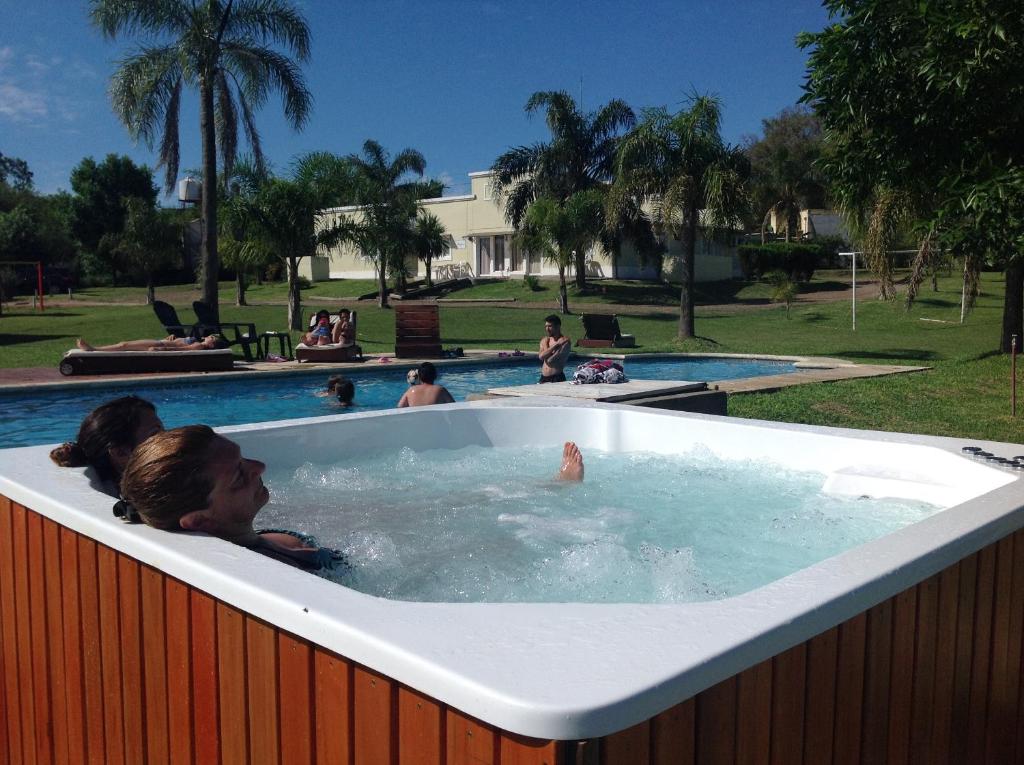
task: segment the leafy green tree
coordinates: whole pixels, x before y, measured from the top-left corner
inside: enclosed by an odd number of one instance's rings
[[[313,101],[295,61],[276,49],[283,46],[299,63],[309,59],[310,30],[299,11],[286,0],[90,0],[92,22],[109,38],[138,35],[151,44],[125,58],[112,78],[110,89],[114,110],[134,140],[142,139],[151,146],[156,135],[161,134],[159,154],[167,191],[173,189],[179,166],[179,112],[183,87],[198,91],[203,176],[201,266],[202,300],[217,312],[219,263],[217,240],[217,151],[221,154],[222,167],[229,171],[236,157],[240,120],[257,163],[262,164],[262,151],[254,115],[274,89],[281,92],[285,117],[298,130],[307,121]]]
[[[678,337],[694,338],[695,243],[699,226],[721,229],[734,227],[749,208],[747,184],[750,171],[748,159],[739,148],[725,144],[720,134],[721,106],[717,98],[704,95],[693,97],[687,106],[674,115],[662,108],[645,110],[642,121],[623,138],[617,158],[616,179],[607,205],[613,210],[636,204],[639,200],[652,205],[654,228],[682,241],[682,279]]]
[[[446,248],[445,237],[445,228],[436,215],[421,209],[416,219],[414,235],[414,247],[417,257],[425,264],[426,274],[426,283],[428,287],[432,286],[432,259],[444,253]]]
[[[31,191],[33,184],[33,174],[24,160],[14,157],[6,156],[0,151],[0,186],[6,186],[19,191]]]
[[[767,223],[774,212],[776,219],[784,221],[785,241],[790,241],[799,224],[800,208],[821,207],[825,198],[825,185],[823,176],[816,164],[823,153],[823,140],[820,124],[812,112],[805,107],[786,107],[776,116],[762,120],[763,137],[759,138],[747,138],[744,148],[751,163],[751,194],[753,210],[764,215],[761,222],[761,242],[765,243]]]
[[[70,179],[73,195],[71,225],[72,231],[85,249],[111,274],[114,284],[118,284],[119,265],[110,244],[123,232],[126,214],[125,198],[143,199],[150,207],[155,206],[158,191],[148,167],[136,165],[128,156],[110,154],[99,164],[91,157],[86,157],[72,171]]]
[[[578,253],[592,247],[599,236],[604,213],[604,199],[600,190],[593,188],[572,195],[563,202],[550,197],[538,197],[528,206],[517,236],[524,249],[537,254],[557,266],[559,278],[559,311],[564,314],[569,314],[566,269],[575,263]]]
[[[252,212],[253,203],[261,185],[267,182],[269,177],[263,168],[258,166],[247,156],[234,164],[230,176],[222,175],[218,210],[219,244],[224,264],[233,269],[236,275],[236,306],[247,305],[245,296],[248,273],[253,269],[258,275],[261,268],[274,257],[256,233],[256,227]]]
[[[124,199],[125,215],[124,228],[111,245],[111,249],[121,262],[123,269],[143,281],[147,288],[147,305],[155,302],[155,275],[159,270],[172,264],[180,257],[182,246],[182,229],[163,211],[157,209],[145,199],[134,197]]]
[[[543,109],[551,140],[512,148],[500,155],[493,164],[495,194],[504,201],[507,220],[516,228],[520,226],[532,202],[543,196],[562,204],[575,194],[593,189],[604,190],[610,183],[620,132],[635,125],[635,114],[625,102],[615,98],[594,113],[582,113],[572,97],[564,91],[542,91],[533,93],[524,108],[531,115]],[[618,240],[614,235],[616,225],[607,225],[603,215],[595,221],[595,243],[607,229],[607,236],[600,241],[613,253]],[[576,285],[582,290],[586,285],[586,251],[579,250],[574,257]]]
[[[416,202],[423,193],[423,185],[418,179],[425,171],[426,162],[421,153],[413,149],[405,149],[392,158],[377,141],[368,140],[364,143],[362,155],[352,155],[349,159],[358,170],[360,178],[358,204],[362,207],[359,213],[342,223],[342,238],[359,249],[363,256],[373,262],[378,278],[380,308],[388,308],[387,274],[404,269],[404,258],[412,249],[412,222],[417,214]]]
[[[802,35],[797,42],[810,52],[805,99],[822,123],[830,150],[824,163],[834,197],[884,269],[884,245],[902,228],[910,228],[920,248],[913,269],[919,279],[928,270],[920,265],[945,249],[964,260],[967,294],[975,293],[979,268],[987,264],[1005,269],[1006,288],[1000,349],[1008,352],[1012,334],[1024,335],[1024,170],[1020,148],[1021,125],[1024,119],[1024,17],[1018,0],[828,0],[825,4],[836,21],[820,33]]]

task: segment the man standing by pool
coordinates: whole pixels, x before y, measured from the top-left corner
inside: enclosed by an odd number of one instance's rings
[[[545,318],[545,328],[546,336],[540,340],[539,357],[542,363],[542,368],[539,383],[566,382],[564,368],[571,352],[572,344],[571,338],[561,333],[561,320],[558,315],[552,314]]]

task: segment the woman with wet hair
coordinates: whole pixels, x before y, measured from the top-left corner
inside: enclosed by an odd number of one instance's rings
[[[242,456],[238,445],[204,425],[192,425],[156,434],[136,449],[125,468],[121,481],[121,501],[115,505],[115,514],[130,522],[140,522],[167,531],[199,531],[221,538],[297,567],[309,570],[334,569],[346,565],[342,553],[318,545],[313,537],[296,532],[277,530],[255,530],[252,523],[269,498],[269,492],[262,480],[265,464]]]
[[[146,400],[132,395],[116,399],[97,407],[82,421],[75,441],[65,443],[50,452],[50,457],[56,464],[66,467],[91,466],[110,493],[116,495],[116,486],[123,470],[135,448],[153,434],[163,430],[163,425],[156,413],[155,405]]]

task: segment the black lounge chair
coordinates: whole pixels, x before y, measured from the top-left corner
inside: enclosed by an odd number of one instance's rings
[[[246,361],[254,361],[254,356],[251,347],[256,346],[256,358],[260,353],[260,347],[259,340],[254,323],[221,322],[216,320],[212,309],[202,301],[194,301],[192,305],[198,321],[197,326],[201,335],[206,335],[214,333],[221,335],[229,345],[239,345],[242,349]]]
[[[631,335],[623,335],[620,331],[617,316],[602,314],[581,314],[581,319],[584,329],[584,338],[577,341],[577,347],[635,347],[635,338]]]
[[[198,329],[197,325],[184,325],[180,320],[174,307],[167,303],[162,301],[155,301],[152,305],[155,314],[167,333],[177,338],[194,337],[198,336]]]

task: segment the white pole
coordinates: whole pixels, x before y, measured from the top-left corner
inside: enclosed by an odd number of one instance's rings
[[[857,273],[856,268],[856,252],[851,252],[852,264],[852,330],[856,332],[856,290],[857,286],[856,277]]]

